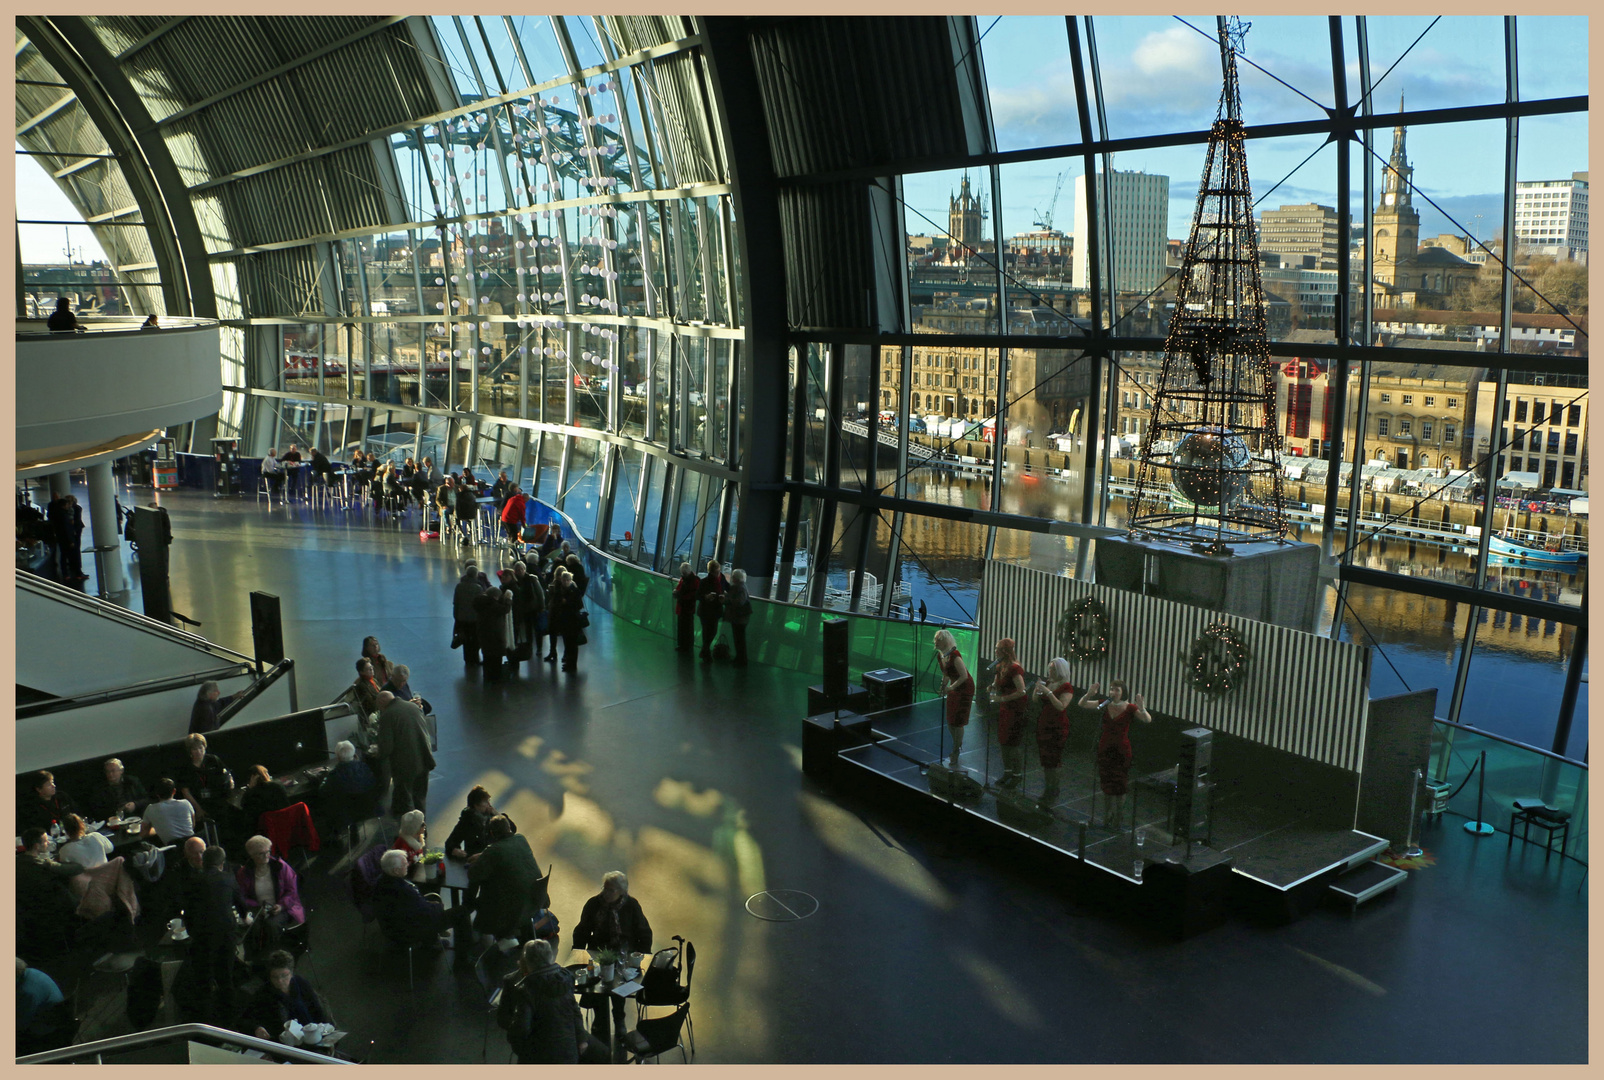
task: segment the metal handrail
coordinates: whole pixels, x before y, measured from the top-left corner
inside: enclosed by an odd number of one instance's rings
[[[1462,723],[1457,723],[1434,717],[1434,723],[1506,744],[1537,755],[1577,767],[1585,772],[1589,768],[1587,763],[1486,730]]]
[[[16,576],[17,586],[27,588],[40,594],[74,604],[79,607],[120,621],[137,629],[151,633],[165,635],[191,647],[237,659],[241,663],[254,664],[254,659],[200,636],[140,614],[129,609],[67,588],[38,575],[19,570]]]
[[[89,694],[57,697],[16,707],[16,719],[22,719],[47,714],[69,708],[79,708],[114,700],[122,700],[201,684],[251,674],[251,666],[245,663],[237,663],[227,667],[151,680]]]
[[[162,1043],[181,1038],[188,1039],[195,1036],[214,1045],[226,1043],[270,1053],[305,1063],[328,1064],[356,1064],[339,1058],[206,1024],[186,1023],[79,1044],[16,1058],[16,1064],[40,1064],[73,1061],[110,1052]]]
[[[142,331],[143,317],[136,316],[114,317],[79,317],[76,332],[47,330],[45,318],[28,319],[22,318],[15,320],[15,334],[18,339],[54,339],[71,340],[78,333],[101,335],[121,333],[168,333],[215,328],[219,325],[216,320],[172,317],[152,331]]]

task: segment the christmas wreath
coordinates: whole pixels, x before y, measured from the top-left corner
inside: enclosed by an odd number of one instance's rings
[[[1189,679],[1194,687],[1205,694],[1222,695],[1231,691],[1247,676],[1250,653],[1241,637],[1226,622],[1215,622],[1206,627],[1194,641],[1186,660]]]
[[[1057,633],[1059,647],[1065,657],[1085,662],[1105,659],[1109,650],[1110,623],[1106,607],[1096,597],[1086,596],[1069,607],[1060,619]]]

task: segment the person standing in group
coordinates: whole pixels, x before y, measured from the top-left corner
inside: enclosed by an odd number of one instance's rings
[[[583,615],[583,595],[567,568],[560,568],[554,573],[552,595],[547,599],[553,613],[552,634],[561,636],[563,642],[562,671],[577,672],[578,653],[584,638]]]
[[[712,660],[712,648],[723,612],[724,593],[726,584],[717,559],[709,559],[706,566],[706,572],[698,584],[697,613],[702,629],[702,641],[700,657],[705,663]]]
[[[992,689],[992,701],[998,706],[997,731],[1003,759],[1004,773],[998,784],[1003,788],[1013,788],[1023,780],[1023,741],[1027,695],[1022,665],[1017,664],[1015,642],[1010,638],[1002,638],[995,645],[996,674]]]
[[[392,780],[391,814],[398,819],[411,809],[425,810],[429,774],[437,763],[430,750],[424,715],[414,703],[396,697],[392,692],[381,692],[377,755],[385,764]]]
[[[1069,726],[1067,710],[1075,699],[1076,690],[1070,681],[1069,665],[1064,658],[1054,658],[1049,664],[1047,678],[1037,680],[1032,692],[1043,701],[1038,718],[1036,735],[1040,762],[1045,776],[1045,785],[1040,802],[1049,808],[1060,793],[1060,769],[1063,750],[1068,738]]]
[[[47,505],[47,519],[57,549],[58,565],[58,575],[63,583],[88,579],[82,570],[81,547],[83,527],[82,510],[75,497],[69,493],[64,493]]]
[[[1110,681],[1108,694],[1100,694],[1100,684],[1094,683],[1080,700],[1078,705],[1101,709],[1102,725],[1096,752],[1100,788],[1106,797],[1104,827],[1119,828],[1122,821],[1123,805],[1129,784],[1129,773],[1133,755],[1128,733],[1132,719],[1151,724],[1152,720],[1140,693],[1127,701],[1128,687],[1122,680]]]
[[[538,579],[528,572],[526,563],[520,559],[513,564],[512,587],[514,594],[515,636],[515,664],[532,659],[543,643],[543,632],[540,627],[540,620],[545,608],[545,593]]]
[[[473,666],[479,663],[479,649],[477,633],[477,599],[481,590],[478,581],[478,570],[476,564],[470,561],[465,566],[453,593],[453,614],[454,618],[453,637],[459,642],[463,652],[465,666]]]
[[[676,652],[691,652],[694,646],[696,610],[699,582],[691,562],[685,560],[680,567],[680,576],[673,591],[677,624],[677,637]]]
[[[512,593],[494,584],[487,584],[475,602],[476,627],[486,681],[498,681],[501,677],[504,658],[507,650],[506,631],[506,618],[512,607]]]
[[[942,628],[934,634],[934,644],[942,677],[941,692],[945,699],[945,719],[951,740],[951,751],[948,763],[950,769],[959,770],[959,758],[975,692],[975,682],[968,670],[950,632]]]
[[[382,685],[393,677],[393,665],[381,651],[379,640],[374,635],[363,638],[361,649],[361,656],[370,660],[373,666],[374,678]]]
[[[588,587],[589,576],[584,568],[583,561],[577,553],[570,552],[565,556],[564,565],[578,590],[582,598],[585,594]]]
[[[738,568],[732,570],[724,601],[724,617],[731,627],[733,642],[733,666],[744,667],[748,664],[746,640],[746,629],[753,611],[751,599],[746,586],[746,571]]]

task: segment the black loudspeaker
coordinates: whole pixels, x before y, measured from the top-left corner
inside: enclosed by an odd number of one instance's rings
[[[1198,727],[1182,731],[1178,766],[1172,830],[1176,840],[1195,839],[1209,832],[1208,814],[1211,802],[1207,794],[1212,786],[1212,732],[1206,728]]]
[[[844,619],[827,619],[822,622],[823,638],[823,686],[826,695],[838,706],[844,703],[849,691],[849,621]]]
[[[154,506],[136,506],[134,513],[134,541],[138,548],[141,583],[144,611],[148,617],[166,623],[173,623],[170,591],[168,546],[172,543],[171,523],[165,508]]]
[[[279,598],[275,595],[254,590],[250,595],[253,638],[256,659],[268,665],[275,665],[285,659],[281,625]]]

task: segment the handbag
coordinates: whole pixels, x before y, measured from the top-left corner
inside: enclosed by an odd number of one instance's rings
[[[460,648],[462,644],[460,629],[454,627],[450,644],[450,648],[454,650]]]
[[[581,628],[587,628],[591,623],[590,616],[587,610],[580,608],[576,613],[575,617],[576,625]]]

